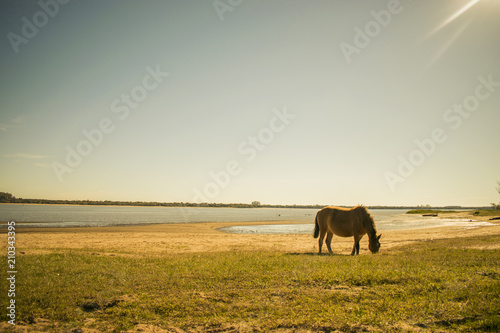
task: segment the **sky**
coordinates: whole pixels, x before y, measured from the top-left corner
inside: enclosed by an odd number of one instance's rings
[[[500,200],[496,187],[500,177],[500,1],[489,0],[396,1],[303,1],[283,0],[129,1],[8,0],[0,2],[0,190],[24,198],[73,199],[132,201],[250,203],[277,204],[486,206]]]

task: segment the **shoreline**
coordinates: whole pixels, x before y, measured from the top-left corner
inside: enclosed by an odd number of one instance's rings
[[[244,203],[202,203],[207,206],[200,206],[198,203],[192,206],[188,205],[160,205],[152,204],[153,202],[142,202],[145,204],[120,204],[120,201],[112,201],[118,204],[97,204],[55,203],[34,203],[12,202],[0,202],[0,205],[24,205],[47,206],[67,206],[90,207],[148,207],[171,208],[225,208],[248,209],[319,209],[332,205],[306,205],[281,205],[265,204],[255,207],[234,207],[230,205],[251,205]],[[379,206],[363,205],[371,210],[378,210],[391,209],[404,210],[427,209],[440,211],[441,210],[452,210],[458,213],[462,211],[483,210],[488,210],[492,208],[489,206],[443,206],[424,208],[417,206]],[[349,208],[357,206],[355,205],[339,205],[339,207],[344,207]],[[174,204],[169,202],[165,202],[165,204]],[[221,206],[214,206],[220,204]]]

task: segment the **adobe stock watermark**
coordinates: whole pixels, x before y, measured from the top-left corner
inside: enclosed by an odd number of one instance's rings
[[[242,173],[244,163],[252,162],[258,155],[262,151],[266,149],[274,140],[277,134],[285,130],[287,127],[297,116],[287,111],[286,106],[281,110],[277,109],[273,110],[273,116],[269,121],[268,126],[261,129],[254,135],[250,135],[244,140],[237,145],[236,150],[243,159],[239,161],[234,159],[228,161],[225,165],[225,169],[209,173],[210,181],[206,182],[204,186],[200,189],[194,187],[194,197],[193,202],[207,202],[219,195],[220,192],[230,184],[232,178]]]
[[[38,3],[40,9],[31,16],[31,19],[25,16],[21,17],[22,25],[20,35],[13,32],[8,32],[7,37],[15,53],[19,53],[19,46],[22,44],[28,44],[29,41],[36,37],[40,30],[47,25],[50,19],[55,17],[59,12],[61,6],[66,4],[71,0],[40,0]]]
[[[416,148],[405,156],[399,154],[398,159],[399,163],[395,172],[389,171],[384,172],[384,177],[390,189],[394,192],[397,184],[402,183],[415,172],[417,167],[421,166],[427,159],[435,153],[439,145],[447,141],[448,137],[445,129],[439,127],[432,130],[430,137],[414,141]],[[453,106],[445,110],[442,117],[444,122],[453,130],[458,130],[461,126],[464,120],[468,118],[479,109],[481,103],[487,100],[500,86],[500,82],[494,81],[493,74],[489,74],[487,78],[480,76],[476,79],[480,82],[476,86],[473,93],[465,97],[461,103],[454,103]]]
[[[400,14],[403,10],[400,0],[391,0],[387,2],[386,9],[372,10],[369,12],[373,19],[365,23],[363,27],[355,26],[354,29],[355,34],[354,35],[352,44],[345,42],[341,42],[339,45],[342,52],[348,64],[352,63],[352,57],[354,54],[359,55],[363,49],[369,46],[372,40],[378,36],[379,36],[383,28],[387,28],[392,20],[393,16]]]
[[[7,317],[9,318],[8,323],[12,325],[16,325],[16,276],[17,272],[16,259],[16,225],[15,221],[9,221],[7,224],[8,228],[7,237],[7,259],[8,257],[7,266],[7,275],[8,287],[9,287],[7,295],[8,296]]]
[[[73,147],[69,145],[65,146],[66,152],[65,163],[54,161],[51,165],[54,172],[59,181],[62,182],[65,174],[70,173],[82,163],[85,157],[87,157],[93,152],[94,148],[102,144],[106,135],[111,133],[116,129],[115,123],[111,118],[105,117],[100,120],[95,128],[90,129],[84,129],[81,131],[83,138]],[[123,121],[129,117],[131,110],[135,109],[148,97],[149,93],[157,89],[166,77],[170,74],[161,70],[158,64],[155,68],[148,66],[145,69],[147,73],[142,79],[141,83],[133,87],[129,93],[123,93],[111,102],[110,108],[113,113],[117,114],[119,120]]]
[[[215,10],[221,22],[224,21],[224,16],[226,12],[233,12],[236,7],[240,5],[243,1],[244,0],[214,0],[212,4],[213,4]]]

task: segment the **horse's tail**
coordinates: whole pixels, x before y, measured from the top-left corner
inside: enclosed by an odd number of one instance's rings
[[[319,226],[318,219],[319,212],[318,212],[315,219],[315,223],[314,234],[314,238],[318,238],[320,230]]]

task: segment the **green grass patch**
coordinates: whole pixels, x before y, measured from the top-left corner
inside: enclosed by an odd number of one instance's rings
[[[419,214],[421,215],[426,214],[430,214],[449,213],[453,213],[457,212],[453,210],[448,210],[430,209],[413,209],[415,210],[410,210],[405,213],[408,214]]]
[[[224,331],[226,327],[244,327],[249,331],[298,330],[349,331],[364,330],[404,332],[410,328],[446,331],[497,332],[500,328],[500,250],[485,250],[469,249],[471,245],[483,245],[500,242],[500,236],[480,237],[419,243],[410,247],[388,250],[379,254],[353,257],[336,255],[292,254],[269,252],[230,252],[176,255],[136,258],[67,251],[58,254],[24,255],[18,257],[16,288],[17,322],[34,323],[41,317],[54,324],[46,327],[47,331],[68,331],[82,327],[91,328],[101,331],[123,331],[132,329],[139,324],[148,324],[163,328],[177,327],[187,331],[206,330]],[[0,307],[6,309],[7,297],[1,297]],[[0,276],[1,280],[6,280],[5,269]],[[6,295],[5,283],[0,294]]]
[[[485,209],[481,210],[477,210],[471,211],[471,214],[475,216],[500,216],[500,210],[498,209]]]

